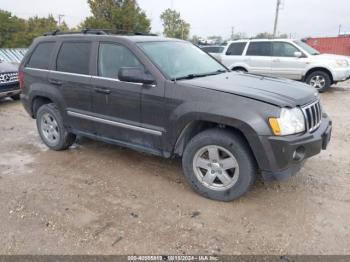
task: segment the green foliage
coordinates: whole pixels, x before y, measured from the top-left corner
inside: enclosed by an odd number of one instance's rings
[[[199,36],[195,35],[193,35],[190,41],[194,44],[197,45],[199,44],[200,38]]]
[[[144,11],[142,11],[135,0],[126,0],[122,1],[108,0],[88,0],[93,16],[86,18],[84,22],[79,26],[82,28],[109,29],[113,31],[126,32],[143,32],[147,33],[150,32],[150,21],[147,17]]]
[[[163,24],[164,29],[163,34],[168,37],[184,39],[188,39],[189,38],[190,28],[190,24],[181,19],[181,15],[180,13],[170,9],[166,9],[161,15],[161,19]]]
[[[6,11],[0,10],[0,47],[7,47],[11,48],[22,47],[27,47],[32,43],[33,39],[47,32],[56,30],[57,29],[66,30],[68,29],[67,25],[63,22],[59,28],[57,22],[52,15],[51,15],[46,18],[40,18],[36,16],[28,19],[29,20],[22,19],[12,15],[11,13]]]
[[[216,44],[221,44],[223,42],[223,38],[220,36],[211,36],[207,37],[207,39],[213,41],[215,45]]]
[[[273,34],[266,32],[262,33],[257,34],[255,38],[260,39],[270,39],[277,38],[275,39],[282,38],[288,38],[288,34],[281,34],[275,37],[274,38]]]

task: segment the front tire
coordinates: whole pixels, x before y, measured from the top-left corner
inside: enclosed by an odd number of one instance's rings
[[[194,137],[188,144],[183,155],[182,162],[184,174],[187,180],[194,190],[201,195],[210,199],[227,202],[238,198],[245,194],[254,183],[256,178],[256,174],[257,170],[254,158],[248,146],[241,136],[227,130],[211,129],[203,132]]]
[[[306,79],[306,83],[318,90],[320,93],[324,92],[328,89],[329,89],[332,84],[331,78],[329,74],[323,71],[315,71],[308,75]]]
[[[38,131],[42,140],[46,146],[55,151],[59,151],[67,149],[75,142],[76,138],[75,134],[69,133],[63,124],[63,120],[59,111],[56,106],[52,103],[49,104],[46,104],[40,107],[38,110],[36,119]]]

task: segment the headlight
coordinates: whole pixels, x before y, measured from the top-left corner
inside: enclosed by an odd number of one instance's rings
[[[348,67],[349,65],[348,61],[346,60],[336,60],[336,66],[339,67]]]
[[[300,108],[294,108],[292,109],[284,108],[281,110],[280,117],[278,118],[269,118],[269,123],[271,128],[273,132],[276,136],[283,136],[295,134],[300,133],[305,131],[305,119],[303,114]]]

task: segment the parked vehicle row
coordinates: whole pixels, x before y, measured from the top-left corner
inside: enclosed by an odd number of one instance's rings
[[[15,100],[19,100],[20,96],[19,94],[20,92],[19,84],[18,79],[18,67],[14,65],[0,60],[0,98],[6,97],[10,97]]]
[[[221,54],[216,56],[224,65],[233,70],[248,72],[254,74],[276,77],[281,77],[304,82],[322,92],[326,91],[331,85],[339,82],[348,80],[350,77],[350,57],[334,55],[322,54],[302,41],[286,39],[264,40],[241,40],[229,42]]]
[[[216,45],[213,45],[209,46],[201,46],[201,49],[214,57],[219,60],[221,59],[221,56],[225,48],[225,46]]]
[[[22,103],[30,116],[36,120],[38,131],[43,142],[52,150],[65,150],[73,144],[77,135],[85,136],[106,142],[165,157],[182,157],[182,166],[185,177],[194,190],[205,197],[216,200],[229,201],[244,195],[253,184],[259,173],[266,179],[286,179],[296,173],[307,159],[326,149],[331,137],[332,122],[322,108],[318,92],[308,85],[292,81],[233,72],[203,51],[188,42],[152,36],[121,36],[85,30],[82,34],[53,33],[35,40],[21,63],[19,70]]]

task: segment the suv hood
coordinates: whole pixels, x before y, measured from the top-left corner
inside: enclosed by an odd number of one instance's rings
[[[188,80],[181,80],[181,83],[186,85],[210,89],[233,94],[242,96],[258,100],[282,107],[293,107],[305,105],[314,101],[319,97],[318,92],[313,88],[305,84],[294,81],[255,75],[245,73],[230,72],[222,74]]]
[[[18,70],[18,66],[2,61],[0,61],[0,73],[15,72],[19,71]]]
[[[316,60],[334,60],[332,61],[337,60],[347,60],[349,63],[350,65],[350,58],[349,56],[345,56],[332,54],[322,54],[318,55],[313,55],[312,58]]]

